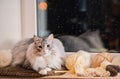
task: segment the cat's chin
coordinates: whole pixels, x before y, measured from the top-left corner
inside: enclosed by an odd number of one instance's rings
[[[45,56],[50,56],[52,54],[48,53],[50,54],[47,53],[47,54],[42,55],[44,56],[47,57]]]
[[[53,54],[51,52],[47,52],[42,56],[51,56]]]

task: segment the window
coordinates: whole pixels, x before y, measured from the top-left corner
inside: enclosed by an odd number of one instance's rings
[[[51,33],[55,34],[56,36],[63,35],[69,35],[78,36],[84,33],[89,30],[93,30],[92,31],[99,29],[97,30],[100,30],[100,36],[106,48],[111,49],[117,49],[118,51],[119,47],[120,31],[120,7],[120,1],[118,0],[36,0],[37,4],[37,31],[39,36],[45,36]]]

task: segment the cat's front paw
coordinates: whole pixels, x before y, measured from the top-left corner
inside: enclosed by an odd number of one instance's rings
[[[39,74],[43,75],[47,75],[47,70],[45,69],[43,69],[39,71]]]
[[[46,67],[48,68],[43,69],[39,71],[39,74],[44,75],[50,75],[50,73],[52,70],[53,69]]]
[[[45,67],[46,71],[50,72],[48,71],[52,71],[52,69],[47,67],[46,69]]]

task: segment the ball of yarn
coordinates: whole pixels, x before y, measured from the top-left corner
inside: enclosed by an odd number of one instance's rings
[[[113,62],[112,61],[113,57],[112,56],[110,53],[100,53],[96,54],[94,57],[93,55],[91,67],[95,67],[93,68],[98,67],[99,67],[103,61]]]
[[[80,54],[78,53],[74,54],[72,54],[67,57],[65,63],[66,68],[72,72],[75,72],[74,66],[76,61],[77,61],[77,57],[78,58]]]
[[[65,64],[66,67],[69,71],[74,72],[77,74],[82,74],[82,71],[84,71],[84,67],[85,68],[90,66],[91,58],[91,56],[88,52],[80,50],[80,51],[77,52],[68,56],[66,59]]]
[[[9,65],[10,65],[10,64],[12,60],[12,55],[10,51],[11,50],[1,50],[0,53],[0,67],[5,67]]]

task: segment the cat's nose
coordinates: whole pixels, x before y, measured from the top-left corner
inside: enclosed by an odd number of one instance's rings
[[[47,50],[42,50],[43,54],[47,54]]]

